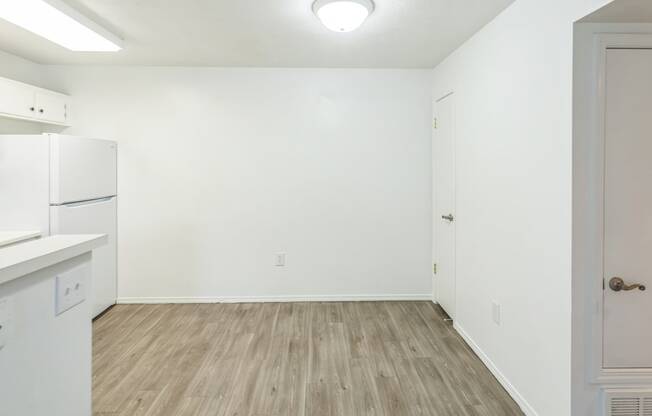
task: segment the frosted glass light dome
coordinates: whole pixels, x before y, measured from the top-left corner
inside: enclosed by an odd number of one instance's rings
[[[316,0],[313,5],[313,11],[325,26],[329,29],[336,32],[350,32],[360,27],[371,13],[374,11],[374,3],[370,0]]]

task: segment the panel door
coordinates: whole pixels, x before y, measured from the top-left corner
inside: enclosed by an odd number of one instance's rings
[[[652,127],[649,122],[652,106],[652,50],[641,49],[635,50],[616,49],[607,51],[606,84],[605,164],[604,191],[604,269],[603,364],[605,368],[641,368],[652,367],[652,268],[650,261],[652,249]]]

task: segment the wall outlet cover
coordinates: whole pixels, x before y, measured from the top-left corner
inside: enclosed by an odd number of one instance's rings
[[[59,315],[66,311],[83,302],[86,298],[86,286],[84,278],[85,276],[83,266],[74,268],[57,276],[56,279],[56,300],[55,298],[56,315]]]

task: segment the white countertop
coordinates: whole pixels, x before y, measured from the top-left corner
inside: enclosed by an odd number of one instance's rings
[[[57,235],[0,248],[0,284],[2,284],[85,253],[105,244],[107,240],[107,236],[103,234],[92,234],[88,235]]]
[[[41,232],[37,230],[30,230],[28,231],[0,231],[0,247],[20,242],[26,240],[36,238],[41,236]]]

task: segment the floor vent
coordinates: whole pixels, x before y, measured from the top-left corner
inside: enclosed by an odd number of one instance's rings
[[[604,391],[605,403],[605,416],[652,416],[652,390],[640,390],[610,389]]]

